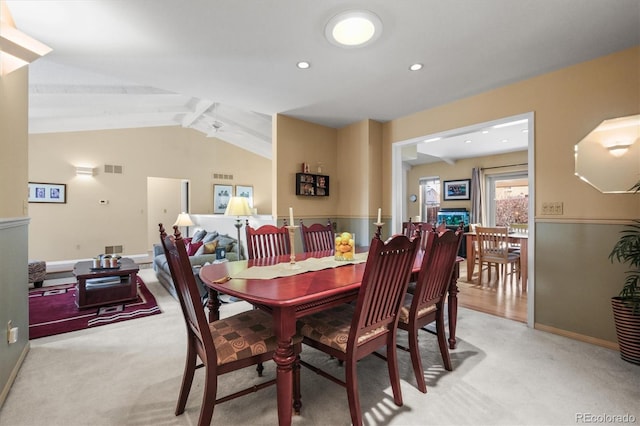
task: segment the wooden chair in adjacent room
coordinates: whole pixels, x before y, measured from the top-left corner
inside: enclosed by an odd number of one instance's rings
[[[218,376],[243,368],[272,360],[277,346],[277,340],[273,330],[273,321],[270,314],[257,309],[246,311],[208,324],[185,246],[177,226],[174,226],[174,235],[168,236],[160,223],[160,239],[164,249],[183,314],[187,330],[187,353],[183,377],[175,412],[176,417],[184,412],[196,368],[205,368],[204,389],[198,424],[200,426],[208,426],[211,422],[215,405],[262,389],[276,383],[275,379],[263,382],[217,399],[218,387]],[[295,402],[299,404],[300,397],[299,386],[299,368],[294,366],[293,394]],[[301,337],[294,336],[294,353],[299,354],[301,350]],[[198,365],[198,357],[202,363]]]
[[[482,268],[486,263],[488,267],[488,279],[491,280],[491,273],[492,265],[496,267],[496,272],[499,280],[501,276],[504,283],[506,278],[509,274],[513,282],[513,276],[517,274],[518,282],[520,277],[519,268],[520,257],[519,253],[509,250],[508,227],[476,227],[476,231],[478,246],[479,277],[478,284],[482,286]]]
[[[317,223],[307,226],[300,219],[300,231],[302,242],[303,252],[329,251],[334,250],[335,246],[333,228],[330,220],[324,225]]]
[[[246,232],[248,259],[257,259],[291,254],[289,235],[285,221],[285,226],[279,227],[271,225],[263,225],[258,228],[254,228],[249,225],[248,219],[246,222]]]
[[[398,328],[408,332],[409,349],[398,345],[401,349],[409,351],[418,388],[423,393],[427,392],[418,343],[418,333],[425,326],[435,321],[437,340],[445,369],[451,372],[452,366],[446,339],[444,321],[444,307],[447,291],[455,266],[458,249],[461,243],[463,234],[462,230],[455,231],[448,230],[440,235],[432,232],[426,234],[427,242],[422,264],[413,294],[407,294],[400,312]]]
[[[401,407],[402,401],[397,360],[396,337],[399,309],[406,293],[408,281],[419,245],[419,238],[410,239],[403,235],[395,235],[385,242],[380,240],[380,228],[371,243],[356,303],[342,305],[300,318],[298,322],[298,331],[303,337],[303,343],[322,351],[344,362],[346,382],[339,379],[303,361],[299,363],[346,388],[351,416],[352,425],[361,425],[363,418],[358,394],[357,361],[362,358],[385,346],[389,375],[395,404]],[[383,392],[383,388],[376,391]]]

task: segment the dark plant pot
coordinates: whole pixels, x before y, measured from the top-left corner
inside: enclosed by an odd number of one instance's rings
[[[613,309],[615,326],[622,359],[631,363],[640,365],[640,312],[634,312],[633,308],[627,304],[619,297],[613,297],[611,300]]]

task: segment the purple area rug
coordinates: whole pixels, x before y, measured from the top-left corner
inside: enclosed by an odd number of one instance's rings
[[[79,310],[75,303],[76,287],[75,283],[33,289],[29,290],[29,338],[34,339],[89,328],[157,314],[162,312],[158,306],[155,299],[139,276],[137,280],[138,290],[138,298],[132,301]]]

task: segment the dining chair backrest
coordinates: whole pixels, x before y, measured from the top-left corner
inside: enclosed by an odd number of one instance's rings
[[[325,251],[334,250],[335,246],[333,228],[330,220],[324,225],[317,223],[307,226],[300,219],[300,229],[303,251],[308,252]]]
[[[398,234],[391,237],[384,243],[377,235],[373,238],[369,250],[366,264],[362,279],[347,345],[347,352],[368,343],[367,333],[373,332],[376,338],[396,331],[399,311],[405,295],[416,254],[419,249],[420,241],[420,236],[411,239],[403,235]],[[386,332],[381,333],[376,331],[385,329]]]
[[[286,226],[278,227],[271,225],[263,225],[258,228],[254,228],[249,225],[249,221],[247,220],[245,229],[247,242],[248,259],[256,259],[291,254],[290,243],[288,230]]]
[[[456,231],[448,230],[440,235],[432,232],[427,235],[428,241],[426,245],[428,248],[423,255],[423,259],[416,283],[416,288],[413,295],[409,316],[416,315],[424,309],[443,301],[447,291],[456,262],[458,252],[462,239],[463,231]]]
[[[177,226],[174,226],[174,235],[167,235],[161,223],[160,226],[160,239],[165,252],[167,261],[176,289],[189,335],[195,338],[195,347],[201,360],[210,360],[210,365],[214,365],[217,358],[216,349],[208,328],[208,323],[200,296],[184,241]]]
[[[408,237],[412,237],[415,235],[415,231],[418,229],[420,230],[421,240],[421,249],[424,250],[426,246],[428,239],[426,237],[429,232],[433,232],[435,229],[431,223],[427,222],[412,222],[410,218],[408,222],[403,222],[402,227],[402,233]]]
[[[507,260],[509,251],[508,236],[508,227],[476,227],[476,231],[479,257],[485,262],[496,262],[505,263]]]

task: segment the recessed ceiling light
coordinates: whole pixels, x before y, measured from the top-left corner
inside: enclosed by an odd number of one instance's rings
[[[417,71],[423,68],[423,64],[417,63],[413,64],[409,67],[409,70],[413,71]]]
[[[483,129],[482,134],[488,134],[489,132],[489,130],[484,130]]]
[[[465,140],[466,145],[467,144],[472,143],[472,140]]]
[[[357,47],[362,47],[373,42],[381,35],[382,29],[382,23],[379,17],[370,11],[362,10],[349,10],[336,15],[330,19],[325,28],[325,37],[333,44],[342,47],[350,48]]]
[[[502,142],[504,143],[508,142],[508,139],[503,139]]]
[[[310,63],[306,61],[301,61],[296,64],[296,66],[300,69],[306,69],[310,68]]]
[[[522,129],[522,133],[528,133],[528,129]]]
[[[425,140],[423,141],[426,143],[437,141],[441,139],[441,137],[436,137],[432,138]]]

